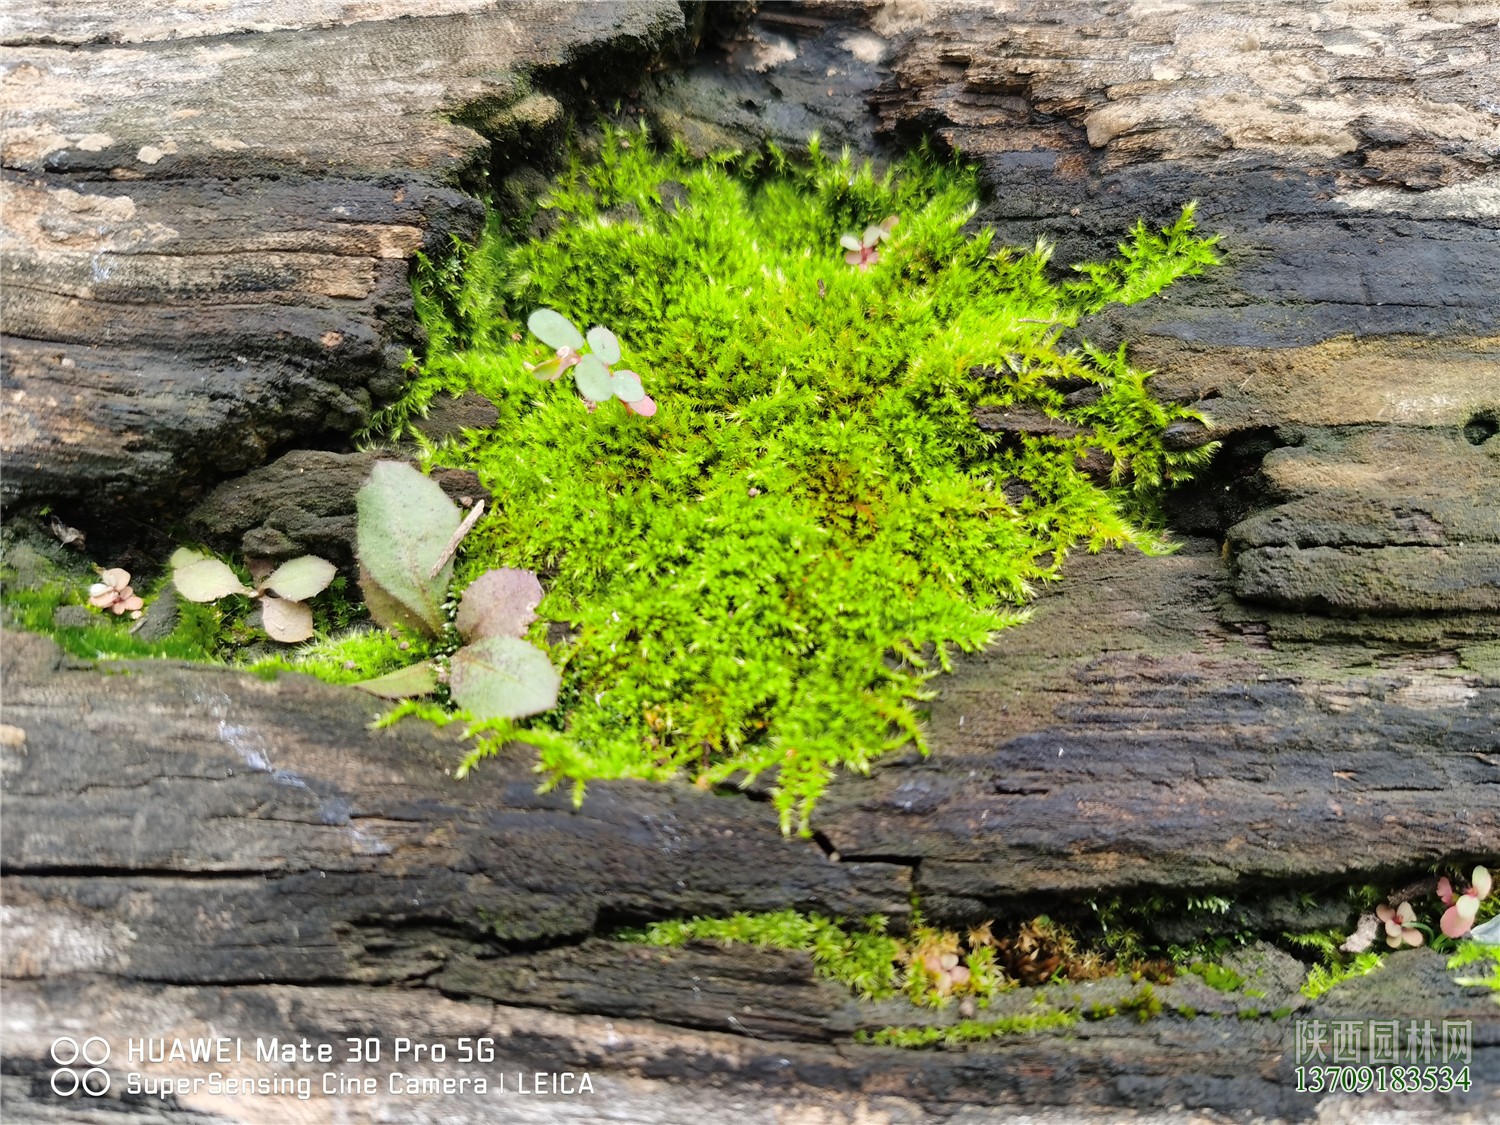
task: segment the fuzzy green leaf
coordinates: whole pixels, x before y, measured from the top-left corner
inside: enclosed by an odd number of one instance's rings
[[[536,616],[535,609],[543,597],[543,590],[535,575],[529,570],[505,568],[488,570],[465,589],[457,611],[456,626],[461,636],[468,642],[489,636],[508,636],[521,637]]]
[[[405,463],[383,461],[375,463],[369,480],[357,495],[357,549],[361,570],[361,582],[372,617],[382,625],[416,627],[434,636],[440,633],[446,618],[442,607],[452,576],[451,559],[434,576],[429,573],[461,522],[461,512],[434,481]]]
[[[550,347],[579,349],[583,347],[585,342],[584,337],[572,322],[553,309],[544,308],[533,311],[528,320],[528,329]]]
[[[245,587],[231,568],[216,559],[199,556],[197,560],[173,571],[173,582],[180,594],[188,601],[202,603],[209,602],[231,595],[249,595],[253,592]]]
[[[613,374],[611,381],[614,395],[624,402],[635,403],[646,397],[639,377],[634,371],[622,370]]]
[[[480,718],[522,718],[549,710],[557,704],[560,677],[545,653],[533,645],[512,636],[492,636],[460,649],[452,658],[449,689],[458,705]]]
[[[597,325],[590,329],[587,335],[588,344],[592,352],[604,365],[612,365],[620,360],[621,352],[617,338],[609,329]]]
[[[266,578],[263,587],[272,591],[280,597],[295,601],[304,601],[322,592],[336,575],[336,569],[331,563],[317,556],[305,555],[283,564]]]
[[[425,661],[352,685],[359,689],[381,698],[394,700],[410,698],[432,694],[437,688],[436,672],[431,664]]]
[[[588,400],[597,403],[608,401],[614,395],[614,388],[609,371],[599,359],[592,355],[586,355],[574,368],[575,381],[579,391]]]

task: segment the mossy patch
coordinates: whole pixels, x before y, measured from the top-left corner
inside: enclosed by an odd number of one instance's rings
[[[1160,235],[1137,227],[1119,260],[1055,282],[1045,247],[1015,253],[967,231],[977,195],[972,171],[919,154],[884,175],[813,149],[808,163],[741,159],[700,162],[653,150],[646,136],[608,133],[594,163],[576,159],[541,202],[533,240],[520,240],[494,220],[480,243],[423,274],[416,293],[430,348],[409,395],[378,420],[382,431],[426,440],[405,424],[438,392],[479,390],[498,406],[497,424],[427,450],[429,464],[475,468],[497,503],[465,544],[459,586],[493,565],[535,569],[549,592],[540,609],[564,683],[560,708],[529,723],[551,782],[690,774],[704,786],[775,771],[774,794],[784,827],[800,826],[836,767],[864,770],[881,753],[924,744],[918,713],[932,675],[1018,621],[1027,598],[1074,547],[1161,546],[1149,529],[1159,488],[1186,475],[1209,454],[1166,451],[1159,435],[1186,411],[1155,402],[1122,354],[1061,345],[1058,335],[1107,302],[1139,300],[1215,260],[1208,242],[1193,238],[1190,210]],[[643,419],[610,402],[591,412],[568,379],[539,383],[524,368],[548,355],[524,329],[528,313],[542,306],[614,330],[660,413]],[[1070,424],[1068,436],[999,436],[976,425],[975,408],[1024,406]],[[845,263],[839,237],[895,213],[901,223],[868,272]]]

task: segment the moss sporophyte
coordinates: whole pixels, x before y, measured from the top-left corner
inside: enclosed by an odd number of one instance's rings
[[[574,160],[539,205],[538,237],[518,238],[496,217],[477,244],[419,272],[415,298],[430,344],[407,395],[378,419],[374,433],[422,442],[427,465],[474,469],[495,501],[459,552],[455,591],[496,566],[534,571],[545,593],[529,636],[561,674],[556,708],[493,728],[468,766],[510,736],[535,744],[548,783],[690,775],[705,787],[771,772],[783,829],[800,828],[837,767],[863,771],[882,753],[925,745],[917,711],[955,651],[974,651],[1023,618],[1023,603],[1076,546],[1162,546],[1152,531],[1158,492],[1206,461],[1211,450],[1167,451],[1160,434],[1189,411],[1151,399],[1144,376],[1119,353],[1061,344],[1061,333],[1110,301],[1138,301],[1215,261],[1211,241],[1193,238],[1192,206],[1159,234],[1138,224],[1116,260],[1056,281],[1046,246],[1012,252],[967,229],[978,199],[973,171],[921,153],[882,174],[812,147],[808,160],[734,158],[699,162],[608,132],[595,161]],[[499,408],[495,425],[434,444],[406,425],[437,394],[477,391]],[[975,409],[1020,405],[1072,423],[1077,436],[996,435],[979,428]]]

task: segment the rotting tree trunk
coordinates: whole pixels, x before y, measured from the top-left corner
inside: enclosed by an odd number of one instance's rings
[[[5,1117],[77,1121],[78,1103],[52,1096],[46,1049],[56,1034],[310,1039],[498,1037],[497,1074],[592,1071],[598,1102],[515,1095],[503,1107],[518,1122],[614,1112],[674,1123],[733,1107],[745,1120],[920,1121],[972,1106],[1022,1106],[1077,1122],[1174,1105],[1277,1118],[1407,1111],[1413,1101],[1319,1099],[1293,1092],[1289,1022],[1107,1019],[1059,1034],[931,1055],[852,1045],[851,1032],[904,1018],[814,978],[805,956],[694,948],[663,955],[600,940],[623,919],[785,908],[904,919],[914,892],[930,918],[954,923],[1141,889],[1218,891],[1260,932],[1313,924],[1294,893],[1500,853],[1500,573],[1497,185],[1500,10],[1491,5],[1097,4],[1015,3],[768,7],[728,51],[652,102],[653,118],[688,139],[781,136],[820,125],[838,141],[929,134],[979,160],[991,198],[982,217],[1021,245],[1046,232],[1063,262],[1105,251],[1139,215],[1162,220],[1195,196],[1204,228],[1224,235],[1225,268],[1088,329],[1103,344],[1126,338],[1163,393],[1202,405],[1227,443],[1215,469],[1174,511],[1191,540],[1177,556],[1078,558],[1024,627],[944,681],[929,721],[935,753],[837,782],[817,814],[818,841],[782,839],[764,802],[677,786],[598,783],[578,811],[562,793],[540,796],[523,747],[456,783],[457,737],[411,723],[372,733],[368,698],[295,676],[269,683],[217,669],[138,665],[119,675],[62,661],[47,641],[6,635],[3,859],[6,917]],[[283,444],[349,432],[396,384],[412,326],[408,257],[477,226],[479,207],[461,188],[497,147],[533,145],[562,119],[557,101],[522,84],[614,49],[640,61],[685,31],[678,6],[453,3],[408,10],[336,3],[245,7],[194,17],[116,6],[11,18],[4,431],[7,498],[73,504],[75,523],[258,463]],[[1437,958],[1412,954],[1307,1012],[1476,1020],[1475,1091],[1421,1102],[1447,1120],[1482,1119],[1500,1067],[1500,1026],[1487,1000],[1454,986]],[[380,1067],[381,1093],[331,1101],[111,1100],[111,1110],[142,1118],[493,1120],[494,1097],[393,1098],[384,1078]]]

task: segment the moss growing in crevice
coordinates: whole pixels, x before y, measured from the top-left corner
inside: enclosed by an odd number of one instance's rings
[[[690,774],[705,786],[775,770],[775,799],[785,827],[802,826],[835,767],[864,770],[875,757],[900,747],[925,748],[918,715],[932,676],[1012,623],[1037,583],[1052,580],[1070,549],[1161,545],[1149,529],[1160,487],[1185,476],[1208,455],[1166,451],[1159,434],[1185,411],[1155,402],[1122,354],[1060,347],[1058,332],[1111,300],[1137,300],[1215,260],[1208,244],[1192,238],[1190,215],[1159,235],[1139,227],[1121,260],[1060,286],[1049,279],[1046,250],[1011,252],[965,232],[977,193],[972,172],[919,155],[884,176],[816,150],[806,165],[738,159],[697,163],[653,151],[645,135],[608,134],[593,164],[575,160],[541,205],[545,237],[519,243],[493,221],[481,242],[443,270],[423,274],[416,296],[431,348],[409,394],[378,420],[384,434],[417,437],[405,424],[439,392],[481,391],[500,408],[496,426],[426,450],[429,464],[475,468],[498,502],[466,543],[459,585],[492,565],[531,568],[542,574],[564,688],[559,709],[528,724],[546,737],[540,763],[553,782]],[[614,330],[661,411],[647,420],[610,403],[590,412],[569,380],[537,382],[523,366],[547,355],[525,331],[526,315],[541,306]],[[975,424],[975,408],[1021,406],[1066,423],[1066,436],[996,436]],[[896,213],[898,235],[868,272],[844,263],[839,236]]]

